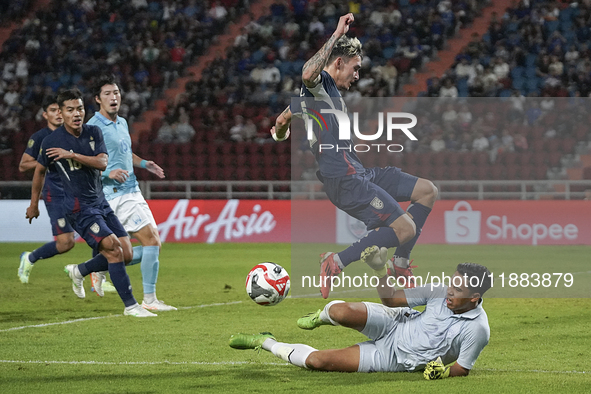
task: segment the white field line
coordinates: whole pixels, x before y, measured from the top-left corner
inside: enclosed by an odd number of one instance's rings
[[[196,361],[182,362],[160,361],[151,362],[147,361],[140,361],[136,362],[130,361],[117,362],[87,361],[54,361],[32,360],[0,360],[0,363],[12,363],[35,364],[60,364],[83,365],[213,365],[245,365],[247,364],[274,365],[278,366],[291,365],[287,363],[257,363],[245,361],[232,361],[210,362],[202,362]]]
[[[287,363],[236,361],[207,362],[195,361],[182,362],[160,361],[129,361],[119,362],[97,361],[54,361],[32,360],[0,360],[0,363],[12,363],[35,364],[59,364],[82,365],[203,365],[207,366],[224,365],[246,365],[250,364],[255,365],[284,366],[291,365]],[[591,372],[587,371],[561,371],[543,370],[501,369],[479,368],[475,371],[500,372],[540,373],[547,374],[587,374]]]
[[[99,317],[82,318],[59,322],[38,324],[34,325],[29,325],[9,328],[0,330],[0,332],[5,332],[25,329],[28,328],[38,328],[56,325],[62,325],[86,321],[102,319],[114,317],[119,317],[124,315],[120,314],[114,314],[116,315],[98,316]],[[196,308],[200,308],[230,305],[239,304],[243,301],[233,301],[235,302],[206,304],[194,306],[184,307],[180,307],[177,309],[183,309],[183,310]]]

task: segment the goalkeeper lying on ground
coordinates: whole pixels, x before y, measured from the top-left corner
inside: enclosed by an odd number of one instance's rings
[[[358,330],[371,340],[342,349],[318,350],[306,345],[277,342],[270,333],[233,335],[230,339],[230,346],[239,349],[253,349],[261,347],[290,363],[303,368],[328,371],[355,372],[391,372],[424,370],[425,379],[439,379],[454,376],[467,376],[482,350],[488,343],[490,332],[487,316],[482,306],[482,296],[491,286],[490,273],[486,267],[471,263],[458,264],[451,287],[441,286],[431,289],[431,285],[398,291],[388,286],[385,253],[374,246],[366,261],[371,266],[377,267],[376,274],[381,278],[377,289],[383,305],[369,302],[353,302],[331,301],[323,309],[299,319],[297,323],[300,328],[312,330],[322,325],[340,325]],[[426,305],[425,312],[418,312],[411,307]],[[478,282],[477,288],[469,286]]]

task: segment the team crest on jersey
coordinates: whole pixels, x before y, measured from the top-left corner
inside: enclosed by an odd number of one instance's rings
[[[100,226],[96,223],[94,223],[90,228],[90,229],[93,233],[98,234],[99,230],[100,230]]]
[[[28,148],[32,148],[35,142],[33,139],[29,139],[27,144]]]
[[[95,143],[94,141],[90,141],[89,144],[92,150],[94,151],[95,149]]]
[[[65,219],[63,218],[59,218],[57,221],[57,223],[60,228],[64,228],[66,223]]]
[[[384,208],[384,203],[377,197],[376,197],[371,201],[370,205],[379,210],[380,210]]]

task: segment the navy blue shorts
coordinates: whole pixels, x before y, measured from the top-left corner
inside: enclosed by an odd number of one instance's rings
[[[44,201],[50,220],[53,235],[56,236],[67,233],[72,233],[74,230],[70,224],[67,219],[67,211],[65,207],[64,199],[58,197],[52,196],[50,201]]]
[[[99,245],[101,240],[114,233],[118,238],[128,236],[128,234],[120,222],[107,202],[105,200],[104,203],[97,207],[82,207],[80,211],[68,214],[68,219],[74,229],[86,242],[93,250],[99,251]]]
[[[418,177],[402,172],[398,167],[390,167],[382,168],[376,167],[367,169],[364,175],[351,175],[338,178],[327,178],[323,179],[325,191],[333,204],[353,217],[363,222],[369,230],[381,227],[387,227],[406,212],[400,207],[399,202],[409,201],[418,178]]]

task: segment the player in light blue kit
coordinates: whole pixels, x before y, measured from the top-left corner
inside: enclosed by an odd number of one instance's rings
[[[468,375],[484,347],[488,344],[490,333],[487,315],[482,306],[482,295],[492,286],[491,275],[486,267],[472,263],[459,264],[450,281],[450,286],[426,286],[403,290],[395,290],[388,279],[386,261],[382,259],[383,265],[376,273],[380,279],[377,289],[382,303],[332,301],[323,308],[298,320],[297,324],[300,328],[310,330],[323,325],[340,325],[354,329],[367,336],[370,340],[342,349],[318,350],[307,345],[277,342],[271,333],[233,335],[230,339],[230,346],[239,349],[264,349],[292,364],[307,369],[347,372],[379,372],[424,371],[424,377],[429,380]],[[426,305],[424,312],[418,312],[411,307]]]
[[[144,295],[142,307],[152,311],[168,311],[178,309],[157,299],[156,294],[156,285],[159,268],[159,256],[161,244],[156,223],[148,205],[142,195],[134,171],[134,166],[146,169],[155,174],[160,178],[164,178],[164,171],[155,162],[143,160],[131,151],[131,141],[127,121],[118,115],[121,102],[121,92],[113,75],[103,75],[98,78],[94,85],[93,92],[95,101],[100,109],[87,123],[99,127],[102,131],[109,158],[106,170],[102,173],[103,191],[108,202],[130,236],[137,239],[143,246],[133,247],[133,258],[129,265],[141,263]],[[102,285],[104,278],[104,273],[96,273],[91,278],[97,295],[103,296]]]

